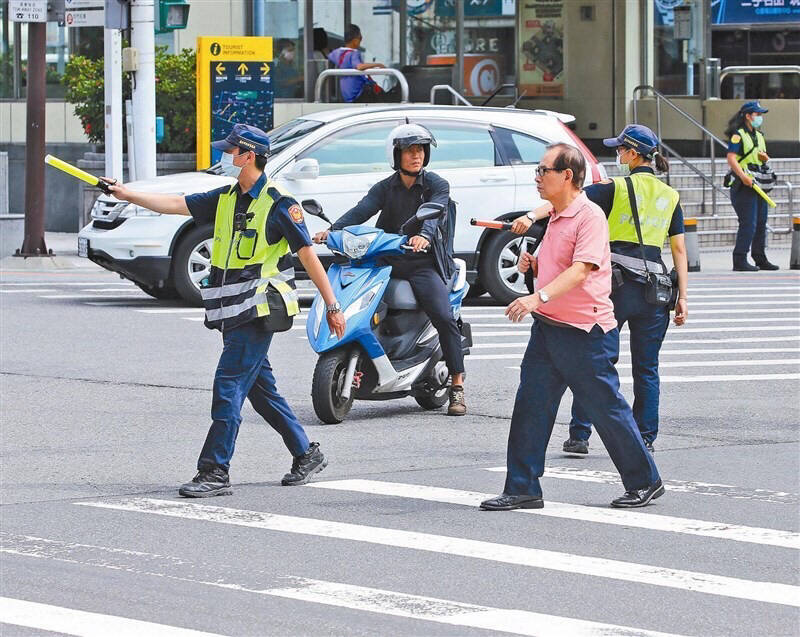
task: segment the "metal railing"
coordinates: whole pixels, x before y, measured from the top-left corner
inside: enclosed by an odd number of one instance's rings
[[[361,71],[354,69],[328,69],[321,72],[317,78],[315,85],[315,103],[321,103],[322,88],[326,80],[331,77],[354,76],[369,76],[384,75],[394,77],[397,81],[400,87],[401,95],[400,103],[409,103],[409,88],[408,83],[403,73],[396,69],[388,68],[374,68],[367,71]]]
[[[650,93],[656,98],[657,135],[662,147],[671,155],[692,171],[711,187],[712,207],[712,215],[717,215],[717,193],[727,196],[726,192],[716,184],[716,174],[715,145],[720,145],[727,153],[727,144],[715,135],[701,123],[652,86],[648,85],[641,85],[634,88],[633,93],[633,115],[634,123],[638,123],[638,103],[640,94]],[[674,149],[663,141],[662,128],[662,115],[661,106],[662,102],[701,131],[705,139],[708,138],[709,150],[711,161],[711,175],[708,176],[687,160]],[[669,176],[666,181],[669,183]]]
[[[756,66],[729,66],[722,69],[719,78],[719,83],[720,89],[724,79],[730,75],[745,75],[768,74],[800,74],[800,65],[760,65]]]
[[[452,96],[460,101],[467,106],[474,106],[469,101],[451,86],[446,84],[440,84],[432,86],[430,93],[430,103],[435,105],[435,94],[440,91],[444,90],[449,92]]]

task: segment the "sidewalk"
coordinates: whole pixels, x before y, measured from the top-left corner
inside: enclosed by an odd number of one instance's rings
[[[79,270],[104,272],[105,270],[88,260],[77,255],[77,233],[63,233],[47,232],[45,236],[46,245],[55,255],[51,257],[39,257],[23,258],[11,256],[0,259],[0,272],[26,271]],[[711,247],[700,250],[701,273],[732,273],[732,247]],[[790,247],[777,247],[767,249],[769,259],[781,267],[781,271],[789,271]],[[662,253],[664,262],[670,267],[672,263],[671,252],[667,249]]]

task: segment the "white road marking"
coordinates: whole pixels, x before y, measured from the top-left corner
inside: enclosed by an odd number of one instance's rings
[[[134,294],[141,295],[142,297],[146,296],[145,293],[138,289],[132,290],[121,290],[117,292],[106,292],[94,294],[87,293],[83,294],[46,295],[39,296],[39,298],[50,299],[80,299],[103,298],[112,298],[121,295]]]
[[[750,580],[635,563],[455,537],[314,519],[151,498],[125,498],[106,502],[81,502],[76,504],[93,507],[159,515],[190,520],[199,520],[274,531],[339,539],[471,558],[638,583],[796,607],[800,606],[800,587],[784,584]]]
[[[125,282],[117,283],[113,283],[108,281],[100,282],[93,282],[89,281],[85,282],[70,282],[51,280],[47,281],[0,283],[0,286],[14,286],[18,287],[31,286],[57,286],[55,287],[66,286],[84,287],[91,286],[105,286],[114,285],[134,287],[134,284]]]
[[[263,591],[269,595],[364,611],[428,621],[456,626],[476,628],[536,637],[632,637],[668,637],[665,633],[574,619],[520,610],[493,608],[372,588],[300,578],[294,587]]]
[[[12,536],[4,534],[1,552],[28,557],[37,558],[146,575],[207,586],[230,591],[272,596],[433,622],[541,637],[607,637],[611,635],[622,637],[671,637],[670,634],[519,610],[494,608],[386,590],[290,576],[276,577],[281,586],[265,588],[263,584],[257,588],[246,583],[246,575],[237,573],[244,583],[231,582],[218,571],[205,576],[203,567],[175,557],[108,547],[71,543],[29,536]],[[173,575],[170,568],[178,563],[185,574],[188,565],[192,575]]]
[[[741,292],[737,294],[710,294],[696,293],[691,295],[690,300],[695,299],[723,299],[727,298],[734,299],[770,298],[777,298],[786,297],[800,300],[800,293],[796,292],[784,293],[758,294],[752,294],[748,292],[743,293]]]
[[[742,318],[704,318],[698,319],[692,317],[690,320],[691,324],[704,323],[714,324],[727,323],[743,323],[747,324],[754,323],[775,323],[786,322],[795,323],[800,329],[800,316],[792,317]],[[510,322],[502,323],[470,323],[472,328],[502,327],[511,327],[515,325]],[[682,331],[683,327],[674,328]],[[785,314],[787,312],[781,311]]]
[[[800,341],[800,336],[761,337],[741,338],[705,339],[680,339],[672,340],[670,337],[671,331],[667,331],[666,344],[699,344],[748,343],[777,342]],[[529,341],[520,341],[516,342],[478,343],[472,346],[471,349],[507,348],[524,348],[528,346]],[[619,342],[622,348],[629,347],[628,339],[624,336],[628,333],[624,331]]]
[[[529,514],[668,532],[794,549],[800,549],[800,534],[788,531],[682,518],[635,511],[568,504],[547,500],[543,509],[523,509],[517,510]],[[352,492],[414,499],[475,507],[480,502],[497,494],[483,493],[421,485],[356,479],[312,483],[306,486],[312,488]]]
[[[671,492],[691,493],[697,495],[725,497],[784,504],[796,504],[799,500],[798,494],[794,493],[761,489],[752,489],[730,485],[695,481],[663,480],[664,486]],[[618,487],[622,484],[619,475],[614,472],[578,469],[571,467],[546,467],[544,478],[564,479],[613,485]],[[495,472],[506,472],[506,466],[486,468],[485,470]]]
[[[710,367],[731,367],[787,365],[796,366],[800,366],[800,359],[770,359],[766,360],[730,360],[708,361],[672,361],[659,363],[659,368]],[[632,367],[632,363],[618,363],[615,367],[627,369]],[[719,378],[728,378],[726,375]],[[517,369],[515,367],[510,369]]]
[[[26,601],[0,596],[0,623],[20,626],[62,634],[75,635],[85,637],[141,637],[145,635],[149,637],[211,637],[216,634],[138,620],[77,610],[45,604]]]
[[[777,373],[775,374],[728,375],[709,375],[687,376],[670,376],[660,375],[660,383],[690,383],[713,382],[732,382],[755,381],[775,381],[800,380],[800,373]],[[618,381],[622,384],[633,384],[633,378],[629,376],[620,376]],[[519,366],[505,368],[512,370],[519,370]]]
[[[718,349],[662,349],[659,355],[696,355],[735,354],[756,353],[760,354],[767,353],[791,353],[800,354],[800,348],[720,348]],[[492,360],[521,359],[524,353],[522,351],[515,354],[471,354],[464,360]],[[630,351],[621,351],[619,356],[631,356]]]
[[[205,311],[203,308],[195,307],[189,308],[167,308],[145,309],[136,309],[137,312],[153,314],[170,314],[193,313],[202,313]]]
[[[21,294],[44,293],[50,293],[58,291],[54,289],[40,288],[35,289],[11,289],[13,290],[0,289],[0,293],[7,294]]]
[[[763,331],[800,331],[800,326],[788,326],[726,327],[691,328],[681,327],[668,333],[668,336],[680,335],[694,333],[742,332]],[[505,331],[473,331],[473,336],[512,336],[522,334],[530,333],[530,327],[526,329],[516,329],[510,328]]]

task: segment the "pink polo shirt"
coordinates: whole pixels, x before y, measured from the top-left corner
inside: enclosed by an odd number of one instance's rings
[[[549,223],[538,253],[538,266],[537,289],[542,289],[575,262],[591,263],[597,266],[581,284],[559,297],[539,306],[537,312],[543,316],[589,332],[597,323],[606,333],[617,326],[612,303],[609,297],[611,290],[611,268],[608,224],[604,212],[582,192],[566,209],[559,213],[551,212]]]

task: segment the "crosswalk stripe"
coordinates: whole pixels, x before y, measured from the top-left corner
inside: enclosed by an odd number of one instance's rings
[[[672,361],[659,363],[659,368],[709,367],[733,367],[756,366],[773,366],[787,365],[796,366],[800,365],[800,359],[771,359],[767,360],[724,360],[702,361]],[[619,368],[628,369],[632,367],[632,363],[617,363],[615,367]],[[725,375],[720,378],[730,378]],[[465,358],[467,361],[470,357]]]
[[[131,294],[137,294],[144,297],[145,293],[137,289],[133,289],[129,290],[122,290],[115,292],[106,292],[95,294],[74,294],[52,295],[45,295],[39,296],[39,298],[48,299],[76,299],[107,298],[112,298],[115,296]]]
[[[800,341],[800,336],[761,337],[747,338],[700,339],[670,339],[671,331],[668,331],[665,344],[706,344],[745,343],[782,342]],[[530,341],[519,341],[516,342],[478,343],[472,345],[470,349],[506,348],[527,347]],[[620,342],[622,348],[628,347],[628,340],[626,337],[627,332],[622,332]]]
[[[612,635],[619,637],[670,637],[665,633],[562,617],[520,610],[494,608],[384,590],[331,582],[318,581],[303,578],[299,580],[296,586],[280,589],[269,589],[263,592],[269,595],[291,599],[421,620],[463,627],[468,627],[538,637],[605,637]]]
[[[77,610],[45,604],[4,597],[0,597],[0,622],[39,630],[50,631],[60,634],[77,635],[84,637],[107,637],[111,635],[118,637],[140,637],[144,635],[155,637],[214,637],[214,633],[205,632],[121,617]]]
[[[715,324],[724,323],[768,323],[785,322],[796,323],[800,328],[800,316],[794,317],[779,317],[757,318],[704,318],[700,319],[692,318],[690,320],[691,324],[702,323],[711,323]],[[503,327],[509,327],[513,324],[509,321],[498,323],[470,323],[472,328]],[[679,327],[678,330],[683,330],[683,327]]]
[[[727,291],[740,292],[749,290],[760,291],[783,291],[800,285],[800,278],[797,283],[791,282],[780,284],[773,284],[768,286],[750,285],[743,285],[739,287],[720,287],[715,284],[707,284],[690,281],[688,289],[691,291],[695,290],[706,291]]]
[[[14,289],[12,290],[0,289],[0,293],[7,294],[20,294],[43,293],[50,293],[58,291],[54,289],[40,288],[36,289]]]
[[[691,383],[714,382],[734,382],[757,381],[777,381],[800,380],[800,373],[777,373],[773,374],[746,374],[712,375],[678,376],[660,375],[659,379],[661,383]],[[619,375],[619,382],[622,384],[631,384],[635,381],[632,376],[625,376]],[[512,366],[505,369],[518,371],[520,366]],[[465,361],[469,360],[469,357],[465,357]]]
[[[137,312],[152,314],[162,314],[201,313],[205,312],[203,308],[195,307],[190,308],[166,308],[144,309],[136,309]]]
[[[800,500],[800,496],[795,493],[762,489],[752,489],[730,485],[695,481],[669,480],[663,480],[665,488],[671,492],[689,493],[704,496],[726,497],[734,499],[740,499],[783,504],[796,504]],[[613,472],[552,466],[545,469],[544,478],[564,479],[620,486],[620,475]],[[506,466],[484,468],[487,472],[506,472]]]
[[[800,348],[720,348],[716,349],[662,349],[659,354],[660,356],[667,355],[705,355],[759,353],[793,353],[800,354]],[[520,359],[525,353],[521,351],[514,354],[470,354],[468,358],[476,360],[491,360]],[[620,356],[631,356],[630,351],[620,351]]]
[[[800,606],[800,587],[785,584],[750,580],[574,554],[425,533],[245,510],[148,498],[130,498],[104,502],[80,502],[75,504],[100,508],[152,514],[191,520],[199,520],[266,530],[339,539],[485,560],[522,566],[625,581],[796,607]]]
[[[59,287],[64,286],[68,287],[72,286],[79,287],[116,285],[123,286],[134,287],[134,283],[119,282],[121,283],[113,283],[108,281],[98,282],[84,281],[86,282],[74,282],[57,281],[47,280],[49,281],[27,282],[20,282],[0,283],[0,286],[12,286],[16,287],[31,286],[52,286]]]
[[[779,298],[786,297],[800,300],[800,296],[799,292],[781,293],[761,294],[741,293],[734,294],[710,294],[696,293],[692,295],[691,299],[723,299],[727,298],[734,299],[741,299],[745,296],[747,299],[760,298]]]
[[[279,586],[267,588],[262,584],[257,587],[247,583],[247,575],[240,575],[241,583],[231,581],[230,577],[220,578],[218,572],[206,573],[208,567],[168,556],[104,546],[79,544],[31,536],[14,536],[4,534],[0,552],[85,566],[149,575],[236,592],[271,596],[427,621],[542,637],[675,637],[670,634],[514,609],[502,609],[349,584],[290,576],[276,576]],[[188,572],[183,568],[180,575],[173,574],[171,567],[176,563],[191,567]]]
[[[631,511],[569,504],[547,500],[543,509],[519,509],[520,512],[551,517],[669,532],[794,549],[800,549],[800,534],[788,531],[698,520]],[[380,495],[475,507],[477,503],[497,495],[421,485],[356,479],[310,483],[307,487],[317,489],[356,492],[373,495]]]
[[[667,333],[671,336],[694,333],[736,332],[753,331],[800,331],[800,326],[790,325],[792,326],[764,326],[752,327],[748,326],[740,327],[726,327],[690,328],[682,327]],[[512,336],[530,333],[530,327],[523,329],[518,329],[510,328],[504,331],[474,331],[472,336]]]

